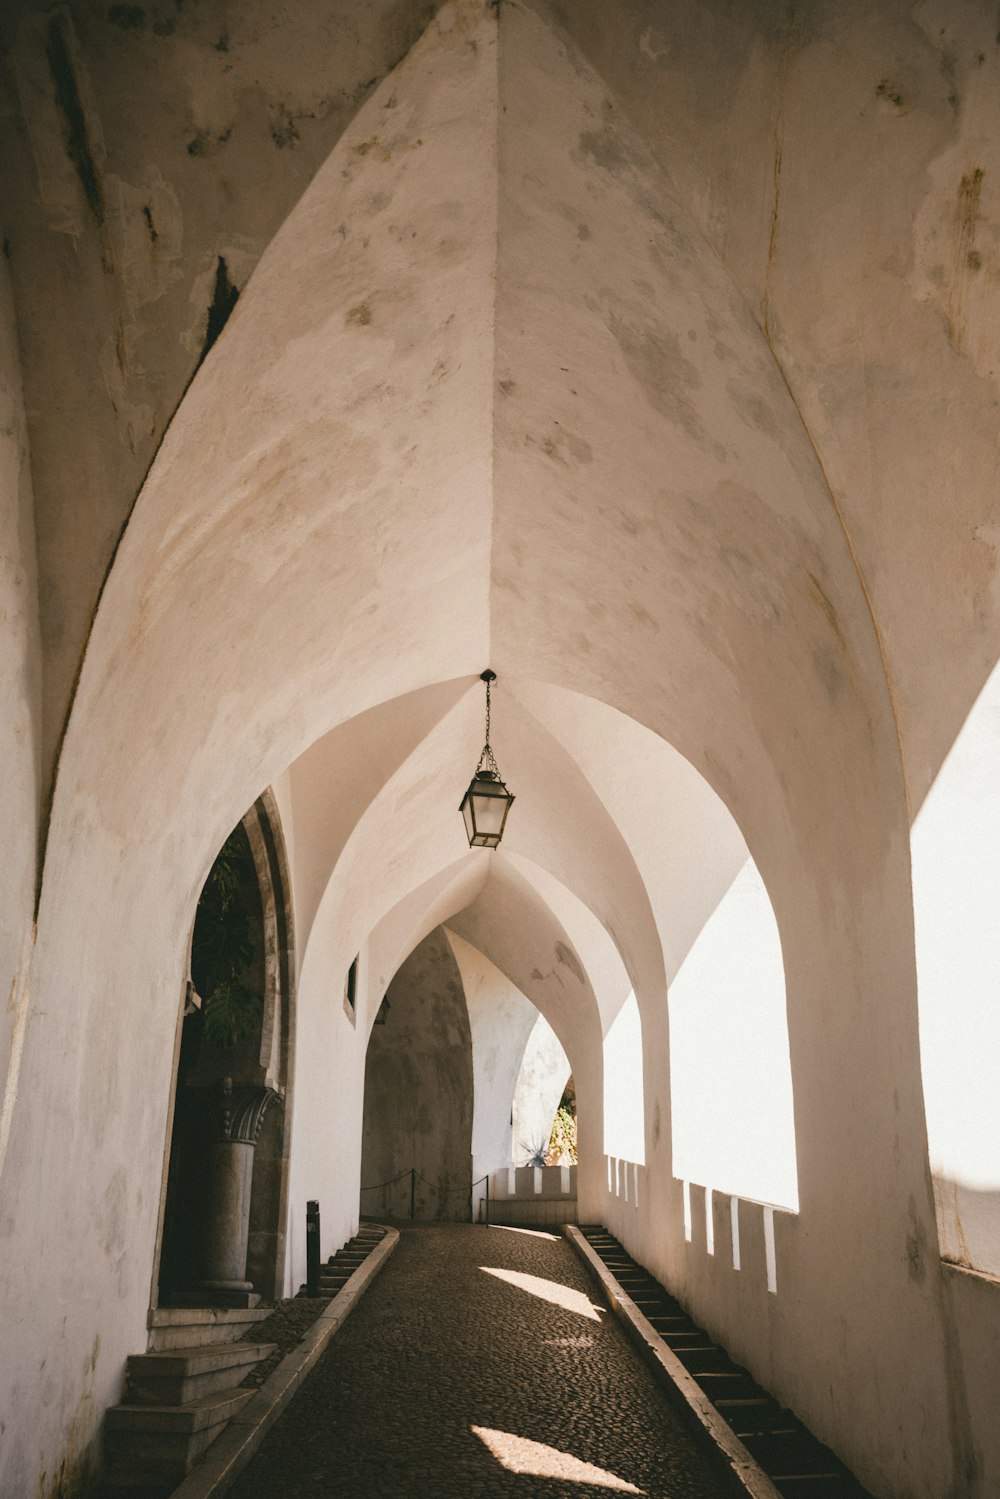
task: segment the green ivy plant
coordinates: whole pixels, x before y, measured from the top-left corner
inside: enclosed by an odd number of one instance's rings
[[[577,1164],[577,1122],[575,1114],[571,1111],[564,1096],[556,1113],[548,1146],[548,1158],[554,1162],[567,1161],[572,1164]]]
[[[262,1014],[263,996],[247,987],[243,979],[256,954],[251,932],[248,894],[256,877],[244,838],[238,829],[227,838],[209,874],[198,904],[192,946],[192,979],[203,1000],[202,1012],[205,1038],[213,1045],[228,1050],[253,1031]]]
[[[567,1163],[577,1165],[577,1119],[570,1098],[564,1093],[555,1115],[549,1136],[535,1143],[523,1142],[522,1147],[526,1153],[526,1165],[538,1167]]]

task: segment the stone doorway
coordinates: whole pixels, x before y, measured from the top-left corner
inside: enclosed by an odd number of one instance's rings
[[[251,1298],[280,1296],[284,1278],[292,992],[292,927],[280,826],[273,797],[265,792],[227,838],[212,867],[198,903],[180,1030],[158,1259],[153,1305],[245,1305]]]

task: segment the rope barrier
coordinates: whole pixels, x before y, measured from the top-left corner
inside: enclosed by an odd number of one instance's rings
[[[476,1188],[486,1184],[487,1217],[488,1222],[489,1184],[489,1175],[487,1174],[471,1183],[469,1187],[461,1187],[446,1189],[431,1181],[413,1166],[386,1182],[361,1186],[360,1192],[381,1191],[409,1178],[410,1182],[410,1218],[415,1217],[415,1205],[416,1183],[418,1179],[438,1194],[439,1200],[444,1197],[456,1195],[467,1198],[471,1220],[472,1215],[472,1200]]]
[[[411,1175],[412,1167],[391,1180],[386,1182],[361,1187],[359,1191],[363,1191],[379,1190],[386,1187],[394,1185],[398,1182]]]

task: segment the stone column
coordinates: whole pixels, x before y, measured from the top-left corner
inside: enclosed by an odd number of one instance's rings
[[[233,1303],[244,1302],[253,1292],[252,1283],[246,1280],[246,1270],[254,1154],[266,1110],[277,1095],[272,1089],[263,1087],[240,1087],[234,1092],[232,1079],[224,1079],[219,1138],[212,1145],[210,1171],[211,1213],[204,1250],[204,1276],[200,1285],[216,1297]]]

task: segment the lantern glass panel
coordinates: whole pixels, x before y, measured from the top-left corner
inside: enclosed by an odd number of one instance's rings
[[[507,790],[503,783],[491,776],[477,775],[469,787],[461,807],[470,846],[493,848],[497,847],[502,836],[507,813],[514,798]]]
[[[474,818],[476,833],[481,836],[498,837],[502,832],[508,804],[506,796],[498,787],[495,792],[492,788],[486,793],[477,788],[472,797]]]

